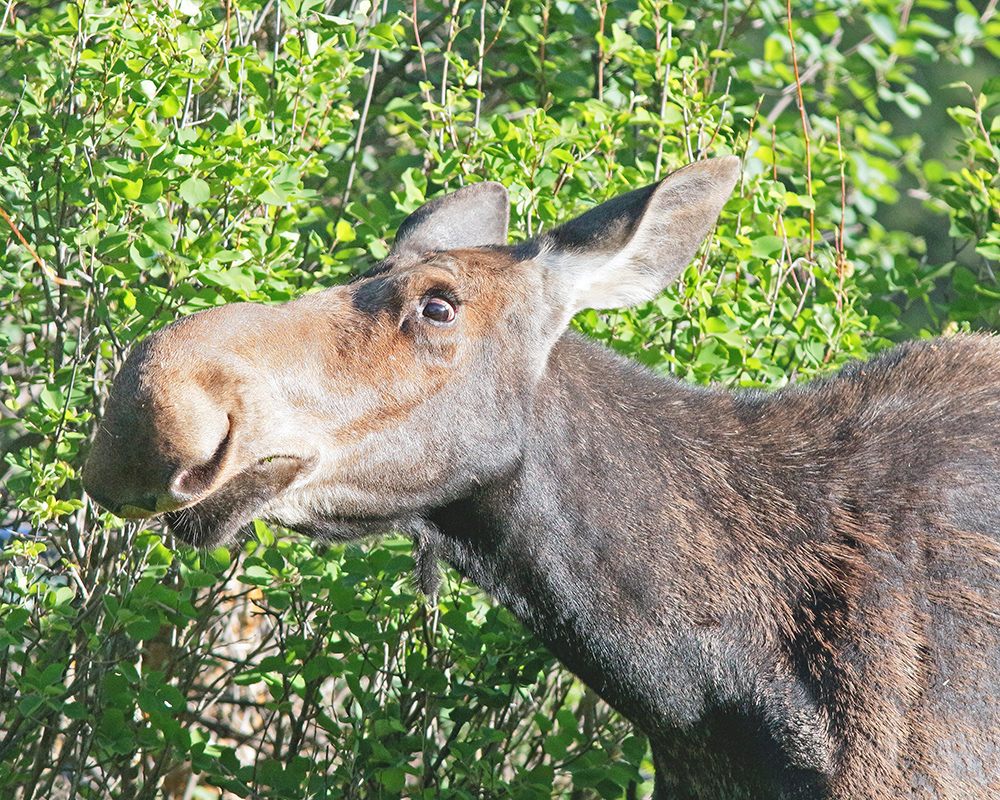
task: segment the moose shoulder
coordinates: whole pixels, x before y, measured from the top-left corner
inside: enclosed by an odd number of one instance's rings
[[[404,530],[416,538],[425,583],[433,582],[427,563],[440,556],[510,607],[564,663],[649,735],[657,768],[656,798],[867,800],[1000,797],[1000,345],[989,336],[907,344],[823,381],[766,395],[698,389],[655,375],[565,330],[579,309],[620,307],[649,299],[685,269],[738,179],[738,161],[732,157],[696,163],[649,187],[625,194],[526,244],[507,245],[507,191],[495,182],[472,185],[426,204],[403,223],[388,259],[355,282],[278,306],[234,305],[191,315],[139,344],[118,375],[83,478],[90,496],[118,514],[137,517],[163,513],[176,534],[198,547],[228,542],[257,517],[330,541]]]

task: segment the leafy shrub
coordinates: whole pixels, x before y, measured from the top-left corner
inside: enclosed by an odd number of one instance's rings
[[[400,219],[431,195],[485,177],[511,187],[515,230],[528,235],[705,154],[736,153],[745,159],[744,177],[709,246],[676,286],[639,310],[580,314],[576,326],[652,367],[694,381],[770,387],[823,372],[903,337],[998,326],[1000,82],[995,79],[1000,21],[967,3],[918,2],[902,12],[886,0],[797,3],[795,14],[776,0],[413,4],[238,0],[217,8],[196,0],[79,1],[65,4],[26,3],[0,25],[0,209],[10,233],[0,268],[2,567],[0,603],[0,795],[13,798],[624,797],[650,772],[644,740],[557,665],[511,617],[452,574],[434,604],[416,596],[406,577],[412,564],[405,541],[333,550],[258,528],[243,552],[178,550],[158,525],[143,529],[101,512],[82,493],[78,474],[110,379],[135,340],[180,315],[234,299],[273,303],[344,279],[385,253]],[[927,121],[956,71],[969,87],[954,89],[949,128]],[[946,217],[951,248],[931,247],[911,230]]]

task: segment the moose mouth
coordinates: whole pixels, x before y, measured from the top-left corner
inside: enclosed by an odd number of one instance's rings
[[[343,542],[365,538],[376,538],[394,531],[408,531],[413,520],[391,516],[358,517],[314,512],[305,520],[292,521],[269,516],[268,511],[272,501],[312,464],[311,460],[290,456],[279,456],[263,460],[235,476],[199,502],[163,515],[172,533],[184,542],[199,549],[213,549],[249,537],[251,525],[255,519],[263,519],[289,528],[316,540],[328,542]]]
[[[243,531],[264,512],[268,504],[308,466],[309,462],[294,456],[277,456],[262,460],[238,474],[200,501],[184,508],[166,513],[164,517],[171,531],[185,543],[201,549],[210,549],[229,544],[238,539]]]

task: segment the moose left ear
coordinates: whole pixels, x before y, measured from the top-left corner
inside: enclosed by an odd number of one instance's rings
[[[405,253],[414,254],[486,246],[507,244],[510,206],[507,189],[500,183],[489,181],[469,185],[427,202],[407,217],[397,231],[392,253],[397,254]]]
[[[734,155],[695,163],[678,170],[656,184],[622,195],[537,238],[531,244],[536,262],[545,270],[550,292],[566,323],[576,312],[585,308],[609,309],[635,305],[650,300],[677,277],[691,261],[704,238],[712,228],[739,178],[740,162]]]

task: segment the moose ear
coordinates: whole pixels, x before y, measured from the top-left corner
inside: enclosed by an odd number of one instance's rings
[[[604,309],[631,306],[650,300],[677,277],[691,261],[704,238],[712,228],[738,180],[741,162],[734,155],[695,163],[678,170],[656,184],[627,193],[597,207],[529,243],[535,262],[544,269],[550,292],[565,321],[584,308]]]
[[[453,192],[429,201],[408,216],[398,228],[392,254],[413,254],[485,246],[507,244],[510,207],[508,192],[502,184],[495,182],[483,182],[468,185]]]

